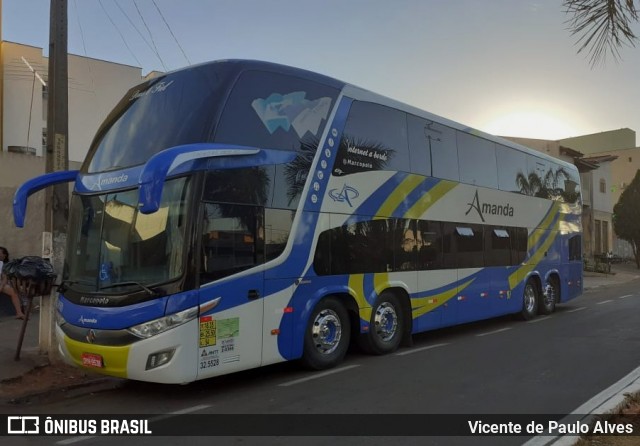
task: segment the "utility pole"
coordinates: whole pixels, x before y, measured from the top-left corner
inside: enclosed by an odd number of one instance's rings
[[[48,69],[47,139],[45,159],[47,173],[68,170],[68,97],[67,0],[50,0],[50,35]],[[47,257],[48,250],[51,262],[60,279],[62,274],[65,254],[69,205],[69,188],[67,184],[60,184],[47,189],[45,212],[45,232],[43,236],[43,257]],[[57,298],[57,291],[52,291],[50,298],[43,298],[41,303],[39,344],[41,352],[48,353],[49,359],[53,361],[58,359],[55,344],[54,324]]]

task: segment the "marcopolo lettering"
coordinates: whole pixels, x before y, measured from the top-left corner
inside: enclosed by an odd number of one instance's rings
[[[480,202],[478,190],[476,190],[474,197],[471,203],[467,203],[469,207],[466,212],[465,215],[469,214],[474,208],[484,223],[485,221],[484,215],[489,214],[489,215],[513,217],[514,215],[514,208],[508,203],[500,204],[484,202]]]

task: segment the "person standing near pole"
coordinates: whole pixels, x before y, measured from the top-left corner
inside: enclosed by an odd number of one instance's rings
[[[16,319],[25,319],[26,316],[22,309],[19,297],[15,289],[11,285],[8,281],[5,274],[1,274],[0,283],[0,292],[8,295],[11,299],[13,304],[16,311]],[[8,250],[4,247],[0,247],[0,273],[2,270],[5,262],[9,261],[9,254]]]

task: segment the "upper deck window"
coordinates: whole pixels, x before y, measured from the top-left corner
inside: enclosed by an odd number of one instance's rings
[[[152,80],[130,90],[115,108],[95,138],[88,157],[88,163],[82,168],[89,173],[93,173],[143,164],[153,155],[165,149],[178,145],[202,142],[207,142],[212,129],[216,109],[215,105],[219,98],[221,88],[221,80],[215,66],[206,65],[175,72]]]
[[[338,95],[338,90],[324,84],[289,75],[257,70],[247,71],[240,75],[223,110],[214,138],[215,142],[243,145],[262,148],[270,148],[299,151],[315,151]]]

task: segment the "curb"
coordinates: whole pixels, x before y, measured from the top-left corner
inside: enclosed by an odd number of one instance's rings
[[[590,424],[598,418],[604,415],[612,415],[623,406],[628,395],[634,394],[640,390],[640,367],[638,367],[620,380],[593,397],[559,422],[564,423],[579,421],[586,424]],[[522,446],[570,446],[576,444],[582,435],[541,435],[532,438]]]

